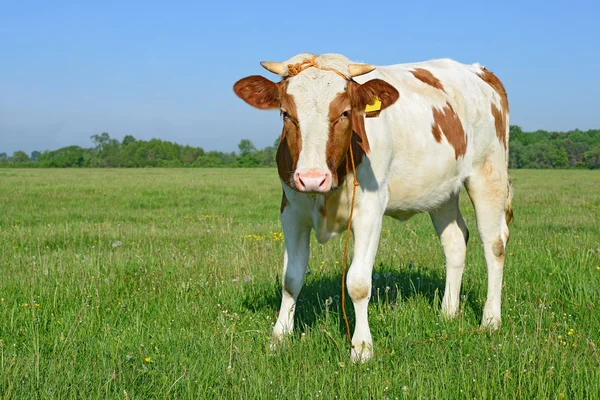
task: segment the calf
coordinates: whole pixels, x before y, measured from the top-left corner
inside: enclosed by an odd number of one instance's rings
[[[488,291],[482,321],[484,327],[496,329],[501,322],[501,294],[505,247],[509,237],[512,191],[508,170],[509,110],[505,89],[496,76],[478,64],[466,65],[447,59],[379,67],[351,63],[345,56],[334,54],[320,55],[300,54],[283,63],[261,62],[264,68],[282,77],[277,84],[261,76],[250,76],[235,82],[234,91],[242,99],[258,109],[280,109],[283,121],[283,128],[276,158],[282,187],[281,218],[285,240],[281,308],[272,335],[274,343],[293,330],[296,300],[303,284],[308,261],[310,232],[314,228],[318,242],[324,243],[344,232],[349,218],[354,181],[351,154],[356,165],[357,192],[351,225],[354,242],[354,252],[346,283],[355,310],[356,324],[352,340],[351,361],[364,361],[372,356],[373,346],[368,320],[368,304],[371,293],[371,277],[384,214],[399,220],[406,220],[416,213],[428,212],[441,242],[446,260],[446,283],[441,312],[451,318],[459,311],[459,295],[469,233],[458,207],[458,194],[464,184],[474,206],[488,272]]]

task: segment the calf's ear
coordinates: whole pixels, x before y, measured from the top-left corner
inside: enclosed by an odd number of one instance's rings
[[[399,92],[390,84],[380,79],[373,79],[363,84],[354,86],[352,95],[352,102],[353,108],[362,111],[364,111],[367,105],[372,105],[378,98],[381,103],[381,111],[395,103],[399,97]]]
[[[279,90],[277,84],[261,76],[253,75],[242,79],[236,82],[233,87],[235,94],[247,103],[256,108],[266,110],[280,107],[280,99]]]
[[[366,132],[364,119],[367,105],[375,105],[375,114],[378,115],[380,111],[392,105],[399,97],[398,91],[392,86],[386,82],[380,79],[373,79],[363,84],[359,84],[353,81],[349,82],[347,89],[350,96],[353,110],[352,117],[352,128],[354,133],[358,136],[359,140],[358,144],[367,155],[370,150],[370,146]]]

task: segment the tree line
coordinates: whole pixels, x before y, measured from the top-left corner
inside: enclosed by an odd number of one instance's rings
[[[259,151],[249,139],[242,139],[238,145],[239,152],[206,151],[200,147],[194,147],[157,139],[145,140],[139,140],[128,134],[120,141],[105,132],[90,136],[94,147],[86,148],[78,146],[69,146],[50,151],[33,151],[29,157],[24,151],[17,151],[9,158],[6,153],[0,153],[0,167],[82,168],[113,168],[176,167],[274,167],[276,150],[279,144],[278,138],[272,146],[268,146]]]
[[[238,145],[238,152],[206,151],[200,147],[194,147],[157,139],[139,140],[130,135],[126,135],[121,142],[105,132],[91,136],[93,147],[68,146],[56,150],[34,151],[29,155],[23,151],[15,151],[12,156],[0,152],[0,167],[82,168],[105,167],[115,168],[166,167],[274,167],[279,138],[273,144],[262,149],[257,149],[249,139],[242,139]],[[600,169],[600,130],[557,132],[551,132],[540,130],[533,132],[524,132],[519,126],[513,125],[510,129],[509,168],[567,168]]]

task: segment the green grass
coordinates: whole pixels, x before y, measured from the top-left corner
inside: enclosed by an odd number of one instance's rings
[[[269,335],[278,314],[283,247],[279,217],[280,188],[276,170],[180,170],[0,170],[0,392],[3,398],[326,398],[479,398],[598,398],[600,391],[600,173],[587,171],[513,171],[515,217],[507,250],[502,328],[495,334],[477,332],[486,293],[485,266],[471,206],[464,195],[462,211],[471,231],[459,318],[448,322],[438,315],[444,284],[444,257],[428,216],[420,214],[404,224],[386,218],[376,263],[370,317],[375,349],[375,360],[363,365],[349,365],[349,349],[340,309],[340,270],[343,241],[339,239],[321,247],[313,240],[309,274],[299,300],[295,333],[278,354],[268,352]],[[353,327],[352,305],[346,304]]]

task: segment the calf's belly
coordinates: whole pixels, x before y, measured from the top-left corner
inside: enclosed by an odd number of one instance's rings
[[[417,213],[431,211],[436,209],[453,195],[459,192],[464,181],[462,177],[458,176],[454,176],[444,179],[437,179],[414,181],[400,177],[391,179],[388,185],[389,200],[386,209],[385,214],[401,220],[405,220]]]

